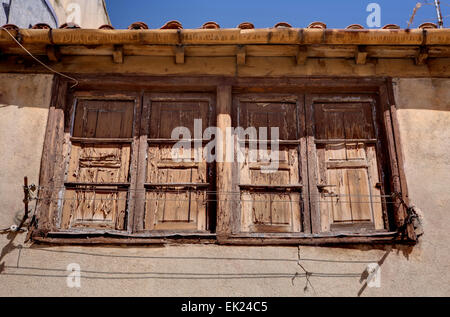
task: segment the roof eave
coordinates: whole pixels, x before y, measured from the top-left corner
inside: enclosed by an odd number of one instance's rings
[[[293,28],[240,29],[239,29],[173,29],[157,30],[153,29],[143,30],[64,29],[21,29],[8,31],[13,35],[21,40],[22,44],[87,45],[103,45],[108,44],[119,45],[123,44],[146,45],[156,44],[163,45],[197,45],[232,44],[236,45],[257,44],[288,44],[305,45],[318,44],[341,45],[450,45],[450,29],[415,29],[403,30],[383,29],[379,30],[355,29],[327,29]],[[0,29],[0,45],[11,44],[15,43],[5,31]]]

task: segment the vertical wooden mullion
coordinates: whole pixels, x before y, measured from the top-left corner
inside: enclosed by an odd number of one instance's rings
[[[72,143],[70,140],[72,133],[75,119],[76,103],[76,99],[73,95],[68,99],[67,106],[71,108],[66,111],[67,116],[65,126],[63,150],[63,164],[62,168],[64,172],[63,171],[62,178],[62,191],[61,198],[63,199],[58,206],[57,214],[58,214],[55,224],[57,228],[61,228],[61,221],[62,223],[64,204],[66,203],[65,199],[66,195],[66,188],[64,184],[67,178],[72,149]],[[79,151],[76,152],[79,154]]]
[[[311,214],[309,204],[310,204],[309,189],[308,164],[307,136],[306,120],[305,101],[305,95],[298,95],[297,108],[297,139],[300,139],[299,152],[299,158],[298,163],[300,164],[300,168],[298,170],[299,174],[299,178],[303,187],[299,196],[301,198],[300,207],[302,221],[302,231],[306,233],[311,233]]]
[[[386,133],[386,140],[389,153],[389,157],[391,173],[391,179],[392,189],[394,193],[401,194],[401,197],[395,196],[394,203],[394,216],[397,228],[398,229],[405,225],[407,214],[406,208],[402,203],[400,198],[404,197],[402,190],[407,188],[402,188],[400,170],[398,159],[399,157],[397,147],[400,147],[395,140],[394,129],[394,124],[392,121],[391,111],[392,111],[388,93],[386,86],[384,85],[380,87],[380,101],[384,116],[384,125]],[[406,226],[406,233],[409,239],[415,240],[416,236],[413,228],[411,224]]]
[[[66,95],[68,87],[67,81],[55,76],[53,85],[53,96],[51,101],[47,123],[47,127],[41,162],[40,179],[39,185],[42,187],[40,191],[40,199],[37,206],[37,213],[39,221],[39,230],[48,231],[56,229],[58,214],[58,204],[64,182],[63,172],[64,172],[63,164],[64,156],[60,153],[63,153],[64,139],[64,112],[66,105]]]
[[[212,231],[217,229],[218,205],[217,191],[216,194],[212,194],[204,193],[206,207],[206,211],[205,226],[207,230]],[[216,166],[217,162],[207,163],[206,161],[206,181],[210,184],[206,191],[213,192],[217,190]],[[215,96],[211,95],[209,98],[208,111],[208,123],[207,127],[211,126],[215,124],[217,119],[216,110],[216,100],[217,92]],[[198,191],[196,196],[198,200]],[[202,143],[202,150],[203,148],[203,141]],[[198,209],[198,202],[197,207]]]
[[[146,98],[145,94],[141,92],[137,99],[137,106],[135,109],[133,136],[133,143],[132,147],[133,157],[132,164],[133,170],[130,171],[131,178],[130,183],[128,224],[127,229],[130,232],[137,232],[143,230],[146,193],[144,187],[147,166],[146,161],[148,147],[147,138],[149,127],[149,104],[150,100]]]
[[[314,114],[314,98],[310,95],[306,95],[305,99],[306,123],[306,145],[308,154],[307,156],[308,160],[307,164],[308,172],[308,189],[311,224],[311,233],[320,233],[321,231],[320,202],[319,204],[319,191],[317,185],[318,174],[317,165],[317,157],[315,141],[315,122],[313,112]]]
[[[48,113],[47,126],[44,143],[41,162],[40,170],[39,187],[40,185],[39,194],[40,200],[38,200],[36,210],[37,214],[37,218],[39,221],[39,229],[47,230],[51,227],[49,211],[51,201],[50,201],[52,190],[51,175],[53,175],[53,164],[51,164],[52,155],[54,155],[54,151],[52,148],[55,136],[54,130],[54,126],[56,118],[55,111],[55,107],[51,105]]]
[[[216,231],[218,239],[225,238],[231,234],[234,223],[233,219],[237,219],[231,214],[238,212],[229,199],[235,196],[229,194],[237,184],[233,184],[233,163],[225,161],[227,145],[226,128],[232,127],[232,122],[231,118],[232,112],[232,90],[231,86],[224,86],[222,85],[217,87],[216,104],[216,123],[217,127],[222,133],[222,142],[224,158],[220,162],[216,162],[217,213],[217,218]]]
[[[389,159],[386,155],[386,149],[383,145],[384,136],[386,135],[386,131],[382,131],[380,125],[380,120],[384,121],[382,117],[378,115],[378,111],[381,110],[381,114],[383,114],[383,110],[381,98],[377,98],[371,103],[372,117],[372,124],[373,122],[375,136],[377,140],[375,147],[376,163],[378,174],[379,183],[381,183],[380,194],[382,196],[380,200],[382,205],[383,222],[385,229],[389,230],[388,208],[385,196],[386,192],[386,168],[389,163]],[[367,145],[365,145],[366,157],[367,159]],[[368,170],[368,175],[375,176],[370,174],[370,170]],[[375,213],[373,213],[374,221],[375,223]],[[373,205],[372,208],[373,211]]]
[[[391,175],[391,189],[393,193],[397,193],[401,192],[400,181],[400,177],[398,171],[398,165],[393,137],[392,125],[389,107],[385,88],[381,87],[380,90],[380,99],[382,110],[383,110],[384,126],[386,133],[386,143],[388,149]],[[399,198],[395,197],[394,202],[396,226],[401,226],[405,219],[405,213],[401,205]]]
[[[392,79],[388,79],[387,84],[387,92],[390,109],[391,116],[392,120],[393,132],[393,138],[396,148],[397,157],[399,168],[400,183],[402,191],[403,198],[406,203],[409,204],[409,199],[406,178],[403,168],[404,165],[403,160],[403,153],[400,140],[400,134],[398,126],[399,126],[397,115],[397,109],[392,84]]]

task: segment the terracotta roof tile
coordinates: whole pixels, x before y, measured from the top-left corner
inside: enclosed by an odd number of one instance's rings
[[[173,20],[165,23],[160,29],[183,29],[182,25],[178,20]],[[149,29],[148,25],[143,22],[134,22],[127,28],[130,30],[142,30]],[[208,21],[199,28],[204,29],[219,29],[221,28],[219,24],[213,21]],[[328,27],[324,22],[316,21],[309,24],[306,28],[321,29],[325,29]],[[437,29],[438,27],[435,23],[429,22],[424,22],[416,28],[421,29]],[[242,22],[235,28],[244,29],[255,29],[255,25],[250,22]],[[69,23],[65,23],[58,28],[62,29],[77,29],[82,27],[74,23],[70,22]],[[51,29],[50,25],[43,23],[37,23],[31,29]],[[293,26],[286,22],[280,22],[274,25],[274,28],[292,28]],[[365,29],[363,25],[357,24],[351,24],[344,29],[353,30]],[[380,29],[388,29],[393,30],[402,28],[398,25],[394,24],[387,24]],[[11,30],[16,30],[20,28],[13,24],[6,24],[2,27]],[[110,30],[116,29],[112,25],[106,24],[99,27],[99,29]],[[295,28],[299,28],[299,26],[295,26]]]
[[[107,30],[111,30],[115,29],[114,27],[108,24],[107,24],[100,26],[99,29]]]
[[[168,22],[161,27],[161,29],[183,29],[182,25],[179,21],[173,20]]]
[[[429,22],[424,22],[426,23],[422,23],[418,28],[423,29],[437,29],[438,27],[435,23]]]
[[[78,24],[71,22],[66,23],[62,24],[59,28],[62,29],[77,29],[81,28]]]
[[[287,28],[292,28],[292,27],[289,23],[285,22],[280,22],[276,24],[275,24],[274,28],[281,28],[279,27],[284,28],[282,27]]]
[[[313,22],[309,24],[307,28],[313,28],[322,29],[326,29],[327,27],[325,23],[321,22],[316,21],[318,22]]]
[[[51,29],[51,26],[45,23],[39,23],[35,24],[32,28],[33,29]]]
[[[142,22],[134,22],[136,23],[132,23],[128,28],[129,30],[133,30],[148,29],[148,27],[146,23]]]
[[[202,25],[202,29],[220,29],[220,25],[218,23],[211,21],[209,22],[207,22]]]
[[[399,26],[395,24],[388,24],[384,26],[383,25],[382,29],[400,29],[400,26]]]
[[[237,27],[237,28],[244,29],[253,29],[255,28],[253,24],[249,22],[242,22],[244,23],[240,23]]]
[[[364,29],[364,28],[362,25],[358,24],[352,24],[348,26],[347,25],[346,29]]]
[[[8,30],[19,30],[19,27],[13,24],[6,24],[1,27],[4,28]]]

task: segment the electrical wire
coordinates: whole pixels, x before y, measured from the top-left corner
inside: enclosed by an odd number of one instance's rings
[[[50,71],[61,76],[71,80],[75,82],[76,83],[70,87],[73,88],[79,84],[78,80],[74,78],[59,72],[48,66],[43,62],[37,58],[22,45],[6,28],[2,27],[0,27],[0,29],[4,30],[14,41],[14,42],[20,47],[30,56],[37,62]]]

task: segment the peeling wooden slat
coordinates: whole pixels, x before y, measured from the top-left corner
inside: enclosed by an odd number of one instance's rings
[[[90,143],[132,143],[134,139],[130,138],[93,138],[75,137],[71,137],[70,140],[72,142],[76,142],[89,144]]]
[[[231,233],[232,229],[232,213],[237,212],[232,209],[233,205],[229,200],[230,196],[226,193],[233,190],[233,185],[232,172],[233,165],[225,160],[221,160],[216,163],[216,172],[217,200],[217,220],[216,231],[218,235],[225,236]],[[232,112],[232,90],[231,86],[222,85],[217,87],[217,107],[216,124],[222,133],[222,152],[226,153],[227,149],[232,145],[227,143],[230,142],[226,137],[226,129],[232,127],[232,120],[231,116]]]
[[[366,161],[361,160],[361,161],[356,160],[354,161],[332,161],[326,162],[326,168],[332,169],[345,168],[368,168],[368,165]]]
[[[324,144],[343,143],[356,143],[354,142],[363,143],[376,143],[377,141],[377,139],[332,139],[326,140],[316,139],[313,141],[317,144]]]

